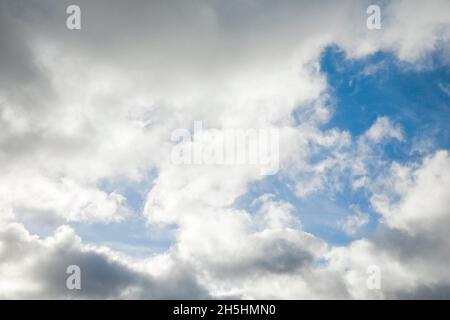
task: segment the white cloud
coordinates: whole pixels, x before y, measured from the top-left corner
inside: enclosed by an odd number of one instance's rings
[[[388,117],[379,117],[376,121],[369,129],[365,134],[368,139],[376,143],[380,142],[383,139],[388,138],[392,138],[401,141],[403,140],[403,134],[401,128],[397,126],[392,125]]]
[[[9,222],[0,229],[0,284],[4,297],[67,297],[62,278],[54,277],[66,263],[81,261],[85,270],[93,270],[89,276],[92,286],[80,296],[108,298],[237,296],[251,298],[366,297],[365,289],[357,286],[364,275],[340,270],[348,264],[355,270],[377,261],[392,272],[392,292],[397,292],[400,285],[415,289],[420,283],[428,285],[439,277],[420,282],[423,265],[410,272],[394,254],[367,240],[331,250],[329,267],[313,268],[329,250],[325,242],[301,229],[292,205],[270,197],[260,198],[260,210],[255,214],[233,208],[236,199],[247,192],[249,184],[260,180],[259,168],[214,166],[174,166],[170,161],[170,133],[177,128],[190,128],[194,120],[201,120],[210,128],[276,127],[280,129],[280,156],[282,173],[294,178],[298,195],[303,196],[328,188],[339,190],[343,174],[349,173],[357,188],[368,185],[375,145],[387,139],[403,140],[403,132],[387,118],[379,118],[366,134],[355,141],[347,132],[334,129],[323,131],[321,127],[331,116],[326,80],[317,66],[324,46],[335,44],[342,46],[350,57],[358,57],[381,49],[394,50],[402,60],[415,61],[448,38],[448,3],[395,2],[384,9],[388,19],[381,32],[373,33],[366,29],[365,3],[358,1],[323,2],[299,1],[249,1],[236,3],[232,1],[164,2],[78,1],[83,13],[82,31],[66,31],[61,14],[70,1],[33,1],[32,5],[1,1],[0,6],[0,123],[2,130],[0,137],[0,191],[0,219]],[[157,179],[148,194],[143,213],[149,224],[175,224],[176,243],[167,252],[135,264],[106,250],[86,246],[69,228],[61,227],[53,237],[38,239],[13,220],[29,214],[38,220],[57,219],[61,221],[110,222],[127,216],[126,199],[117,193],[101,191],[100,182],[126,179],[139,182],[152,170],[157,171]],[[438,154],[420,171],[406,170],[405,176],[414,175],[417,182],[393,178],[392,185],[403,199],[398,203],[383,194],[373,197],[373,205],[383,214],[388,226],[415,231],[416,224],[428,219],[421,227],[432,231],[444,217],[446,176],[436,178],[436,172],[447,165],[447,155]],[[328,151],[331,155],[311,165],[311,157]],[[427,201],[413,200],[420,193],[425,193]],[[296,122],[292,114],[295,109],[302,116]],[[360,217],[350,227],[359,226],[364,219]],[[428,204],[435,206],[427,219]],[[29,258],[19,260],[18,253]],[[417,206],[423,210],[409,212]]]
[[[303,133],[301,140],[304,154],[297,151],[294,163],[294,168],[289,168],[290,175],[295,176],[296,186],[295,190],[298,197],[303,197],[326,190],[341,192],[345,184],[350,184],[354,190],[363,189],[372,189],[372,172],[384,170],[387,164],[382,151],[383,146],[387,143],[404,141],[403,129],[387,117],[380,117],[363,133],[357,137],[351,137],[349,133],[345,131],[332,130],[323,132],[309,127],[308,133]],[[310,161],[315,158],[319,160]]]
[[[364,226],[369,222],[369,218],[368,214],[357,212],[358,213],[349,216],[345,218],[345,220],[341,222],[341,229],[349,235],[354,235]]]
[[[17,175],[12,176],[4,176],[0,188],[2,191],[2,201],[6,203],[18,217],[51,222],[53,220],[57,222],[66,221],[102,222],[121,221],[128,213],[128,209],[126,206],[126,199],[120,194],[113,192],[108,194],[103,191],[91,186],[82,186],[67,178],[54,179],[29,173],[21,176]]]
[[[420,166],[412,167],[393,166],[391,174],[382,186],[382,192],[373,196],[372,203],[377,211],[383,216],[384,226],[372,240],[366,239],[355,241],[351,245],[332,249],[328,255],[329,267],[333,270],[340,270],[353,297],[360,298],[444,298],[448,296],[450,285],[450,276],[446,269],[450,260],[450,254],[448,246],[448,220],[450,216],[448,176],[449,156],[447,151],[439,151],[424,161]],[[365,285],[367,268],[372,265],[380,267],[382,279],[382,291],[369,291]]]
[[[386,222],[390,227],[397,228],[413,233],[426,231],[432,233],[442,228],[448,222],[450,203],[449,193],[450,187],[450,158],[447,151],[440,151],[431,157],[427,158],[424,162],[422,166],[416,169],[395,164],[392,166],[392,176],[386,181],[384,191],[376,194],[372,198],[372,204],[383,216]]]
[[[450,85],[446,85],[442,83],[438,83],[438,87],[447,95],[450,96]]]

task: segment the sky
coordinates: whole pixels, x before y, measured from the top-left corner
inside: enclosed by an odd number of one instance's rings
[[[446,299],[450,298],[450,131],[450,1],[290,1],[248,0],[130,1],[0,0],[0,227],[0,299]],[[176,151],[189,152],[210,146],[232,153],[234,147],[223,143],[220,135],[234,130],[276,133],[276,141],[251,136],[246,145],[272,143],[275,169],[268,173],[262,163],[179,163],[173,159]],[[74,3],[81,9],[81,29],[68,29],[66,8]],[[381,8],[381,29],[368,29],[366,7],[375,4]],[[81,289],[67,288],[67,268],[73,264],[81,269]],[[376,288],[369,285],[375,270],[378,281]],[[200,121],[203,133],[194,133]]]

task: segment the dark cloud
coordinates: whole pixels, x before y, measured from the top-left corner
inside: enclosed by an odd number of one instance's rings
[[[426,286],[427,285],[421,285],[413,290],[408,291],[404,290],[400,290],[391,296],[387,295],[390,299],[414,300],[448,300],[450,296],[450,284],[441,284],[437,283]]]
[[[201,286],[188,266],[181,263],[174,266],[157,278],[144,271],[138,271],[127,265],[127,261],[109,253],[82,246],[72,230],[66,227],[58,229],[53,237],[42,240],[30,235],[20,224],[7,224],[0,229],[0,243],[1,247],[0,256],[0,277],[8,277],[5,273],[9,266],[15,266],[14,274],[24,281],[24,288],[14,292],[0,294],[2,298],[14,297],[17,293],[20,298],[33,299],[167,299],[185,298],[194,299],[205,299],[210,297],[206,289]],[[65,272],[70,265],[79,266],[81,271],[81,290],[67,290],[66,281],[69,275]]]
[[[185,225],[188,216],[204,212],[217,217],[255,177],[244,171],[200,171],[181,177],[187,170],[174,170],[163,157],[170,128],[190,125],[192,119],[207,119],[219,127],[227,125],[254,125],[256,112],[263,113],[271,124],[281,123],[300,135],[284,144],[299,144],[304,132],[290,126],[292,113],[299,105],[319,99],[326,87],[321,75],[303,66],[316,63],[323,46],[337,43],[356,56],[384,49],[391,50],[410,60],[427,52],[434,44],[433,25],[448,22],[448,10],[431,6],[417,23],[408,14],[422,10],[396,10],[400,23],[393,25],[389,37],[371,37],[366,34],[364,2],[359,1],[323,2],[301,1],[100,1],[76,0],[82,11],[82,30],[72,32],[66,28],[66,7],[74,2],[69,0],[0,0],[0,192],[0,286],[5,285],[1,298],[156,298],[211,298],[217,283],[240,290],[236,293],[225,293],[223,297],[275,297],[281,293],[269,291],[283,283],[290,286],[289,297],[361,297],[360,282],[344,281],[354,259],[362,259],[353,269],[362,270],[372,260],[412,270],[414,285],[407,290],[392,277],[385,294],[387,298],[444,297],[450,293],[447,278],[450,252],[445,222],[428,233],[411,234],[394,229],[381,231],[374,239],[360,242],[356,256],[346,256],[344,272],[319,267],[323,242],[317,238],[306,240],[304,231],[285,228],[266,237],[257,237],[242,226],[245,219],[235,221],[225,214],[221,225],[201,219]],[[35,215],[38,220],[60,224],[69,219],[67,205],[56,196],[62,178],[69,178],[80,188],[66,196],[72,203],[83,191],[99,199],[96,186],[101,179],[130,174],[139,181],[139,173],[154,167],[161,169],[157,183],[164,186],[148,204],[148,217],[177,225],[179,234],[188,234],[187,240],[180,236],[175,247],[189,250],[166,252],[167,261],[156,267],[159,273],[146,265],[147,261],[134,262],[103,249],[85,245],[70,229],[62,228],[52,237],[41,239],[31,235],[22,225],[1,221],[2,217]],[[67,265],[79,265],[82,273],[82,291],[68,291],[65,286]],[[106,211],[90,209],[89,222]],[[210,241],[214,250],[206,250],[203,239]],[[198,279],[206,275],[211,282],[206,284]],[[78,206],[84,209],[92,203],[87,201]],[[35,181],[29,192],[20,192]],[[428,281],[417,279],[424,275],[430,275]],[[256,293],[257,282],[264,290]],[[230,244],[238,249],[228,251]],[[314,126],[311,132],[321,131]]]

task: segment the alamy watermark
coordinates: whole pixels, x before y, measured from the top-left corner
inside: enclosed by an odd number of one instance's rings
[[[81,270],[79,266],[75,265],[69,265],[66,270],[66,274],[70,274],[69,275],[66,280],[66,288],[69,290],[81,290]]]
[[[81,30],[81,9],[79,5],[71,4],[66,9],[66,14],[68,14],[66,21],[66,27],[70,30]],[[366,25],[369,30],[377,30],[381,29],[381,10],[379,5],[369,5],[366,10],[366,13],[369,15],[366,21]]]
[[[66,13],[69,15],[66,20],[66,27],[70,30],[80,30],[81,28],[81,8],[77,5],[69,5],[66,9]]]
[[[379,6],[377,5],[371,5],[367,7],[366,12],[369,15],[366,21],[366,25],[369,30],[377,30],[381,29],[381,10]]]
[[[273,128],[257,128],[243,129],[239,128],[213,129],[203,130],[203,121],[194,121],[193,132],[191,133],[188,129],[180,128],[173,131],[171,135],[171,141],[175,143],[171,153],[171,160],[173,164],[178,165],[252,165],[259,166],[260,175],[272,175],[278,173],[280,156],[279,145],[279,129]]]

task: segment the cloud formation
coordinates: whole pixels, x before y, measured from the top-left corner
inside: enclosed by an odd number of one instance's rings
[[[0,176],[0,298],[365,298],[448,297],[450,248],[446,227],[450,214],[449,152],[435,150],[423,160],[402,164],[384,162],[378,151],[386,141],[406,139],[402,128],[388,117],[379,117],[366,132],[354,137],[348,131],[326,127],[334,109],[326,78],[319,68],[320,55],[326,46],[337,45],[351,58],[360,58],[381,50],[394,53],[401,63],[414,63],[416,68],[426,67],[428,55],[438,49],[449,50],[450,1],[392,1],[383,6],[383,29],[372,33],[365,25],[367,3],[363,1],[129,1],[77,1],[82,10],[82,30],[72,31],[65,29],[65,9],[71,1],[0,1]],[[255,211],[236,207],[236,201],[249,191],[249,184],[263,182],[258,166],[177,166],[170,161],[172,130],[192,127],[194,120],[203,120],[206,132],[231,128],[277,128],[280,133],[280,174],[299,199],[325,190],[340,191],[345,180],[356,190],[364,189],[381,219],[381,227],[373,238],[362,238],[344,246],[334,246],[304,229],[293,204],[269,193],[254,199]],[[136,261],[97,244],[86,244],[66,223],[107,223],[126,220],[130,214],[141,214],[149,225],[175,226],[175,240],[168,250]],[[155,182],[147,188],[142,212],[135,213],[124,193],[104,190],[104,182],[127,181],[138,184],[151,172],[156,172]],[[65,268],[73,263],[82,267],[84,288],[78,293],[65,289]],[[382,269],[383,291],[371,291],[366,288],[367,266],[377,265]],[[31,219],[57,228],[51,237],[33,235],[24,222]],[[350,234],[367,222],[365,216],[357,215],[342,224]],[[375,167],[382,177],[373,174]]]

